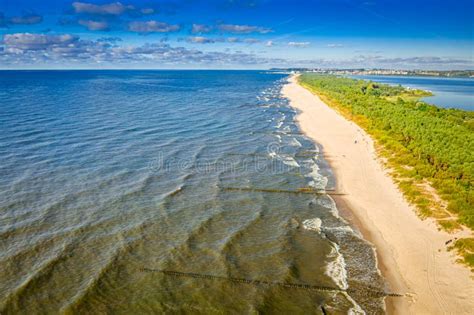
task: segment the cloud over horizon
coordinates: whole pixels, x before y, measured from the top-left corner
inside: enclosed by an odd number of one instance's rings
[[[217,41],[214,39],[208,38],[200,36],[192,36],[194,37],[189,37],[185,40],[191,43],[196,43],[205,44],[210,43],[214,43]]]
[[[288,42],[287,45],[293,47],[304,48],[309,46],[310,44],[310,42],[296,42],[290,41],[292,42]]]
[[[182,28],[178,25],[173,25],[163,22],[151,20],[149,21],[133,21],[128,24],[128,30],[133,32],[145,34],[148,33],[166,33],[179,31]]]
[[[221,24],[216,27],[220,30],[220,31],[238,34],[244,34],[255,33],[266,34],[272,32],[272,29],[264,27],[247,25],[227,24]]]
[[[184,39],[189,43],[205,44],[220,43],[239,43],[252,44],[261,43],[261,40],[253,38],[249,38],[227,37],[228,38],[223,37],[213,38],[201,36],[191,36]]]
[[[78,65],[123,65],[128,67],[132,65],[165,66],[191,66],[195,65],[214,66],[232,66],[241,65],[253,67],[293,67],[297,66],[325,68],[344,67],[359,67],[363,64],[373,67],[382,67],[394,64],[403,69],[410,69],[421,64],[430,67],[437,67],[449,65],[473,66],[472,60],[456,58],[424,57],[390,58],[374,55],[360,55],[346,59],[333,59],[319,58],[293,61],[285,58],[262,57],[255,54],[238,51],[232,52],[206,51],[182,47],[178,47],[163,43],[148,43],[140,45],[117,45],[122,39],[113,37],[94,40],[81,39],[78,35],[66,34],[54,35],[48,34],[16,33],[4,35],[0,45],[0,62],[12,65]],[[199,38],[191,40],[197,42],[208,41]]]
[[[387,68],[391,69],[395,68],[400,69],[418,69],[422,68],[429,69],[438,69],[445,68],[460,67],[465,69],[474,68],[474,61],[471,59],[456,58],[429,56],[397,57],[386,57],[378,55],[359,55],[348,58],[341,59],[319,58],[300,60],[294,62],[294,66],[324,68]]]
[[[251,53],[237,52],[220,52],[216,51],[206,52],[195,49],[190,49],[182,47],[174,47],[168,44],[160,43],[149,43],[135,46],[125,45],[120,46],[111,44],[116,39],[95,41],[81,39],[77,36],[69,34],[56,35],[23,33],[5,35],[3,41],[3,49],[0,53],[0,60],[7,61],[17,64],[34,61],[39,62],[45,62],[50,64],[61,63],[77,64],[79,62],[85,62],[90,64],[105,63],[121,63],[138,62],[148,64],[176,64],[231,65],[254,65],[284,63],[284,59],[272,58],[263,58]]]
[[[116,16],[124,13],[129,10],[133,10],[135,6],[129,5],[124,5],[120,2],[108,3],[109,4],[98,5],[90,3],[80,2],[73,2],[72,5],[74,9],[75,13],[80,13],[96,15],[112,15]]]
[[[31,63],[38,63],[37,58],[44,58],[18,48],[21,41],[30,42],[30,46],[40,47],[39,41],[52,41],[59,36],[66,34],[79,39],[68,44],[77,51],[88,49],[110,54],[107,62],[113,63],[117,53],[98,44],[121,47],[143,47],[167,42],[171,47],[182,46],[189,51],[196,50],[204,53],[210,50],[226,53],[239,49],[243,52],[267,60],[284,60],[289,67],[303,64],[327,66],[334,65],[348,66],[429,68],[438,67],[443,69],[473,67],[472,48],[474,44],[471,29],[473,4],[466,0],[448,3],[438,6],[427,6],[423,15],[406,14],[405,8],[420,0],[404,0],[387,8],[374,4],[369,7],[363,3],[331,2],[330,7],[319,1],[295,0],[291,6],[285,1],[247,0],[195,1],[183,0],[144,1],[132,0],[76,0],[47,2],[34,0],[17,1],[13,7],[0,1],[0,38],[6,38],[6,42],[0,43],[0,50],[3,57],[1,67],[7,67],[13,51],[23,56],[22,62],[27,63],[26,55],[32,55]],[[56,51],[69,49],[57,42],[48,49]],[[88,60],[94,56],[88,55],[82,60]],[[121,38],[108,41],[102,38]]]
[[[109,26],[107,22],[103,21],[85,20],[79,20],[78,23],[79,24],[85,27],[89,30],[94,31],[98,31],[109,30]]]
[[[192,24],[192,28],[191,32],[194,34],[207,33],[211,32],[213,29],[213,27],[211,26],[206,25],[202,24]]]

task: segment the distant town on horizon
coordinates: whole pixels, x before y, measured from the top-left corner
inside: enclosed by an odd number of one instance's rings
[[[412,76],[424,76],[447,77],[465,77],[474,78],[474,70],[414,70],[392,69],[372,69],[358,68],[356,69],[352,68],[348,69],[336,68],[331,69],[319,68],[273,68],[269,70],[282,71],[280,70],[289,71],[294,71],[309,72],[325,74],[346,75],[389,75]]]

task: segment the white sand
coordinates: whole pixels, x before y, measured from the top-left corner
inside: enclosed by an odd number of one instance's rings
[[[364,236],[375,245],[379,262],[379,266],[394,292],[407,293],[406,298],[386,298],[387,309],[390,313],[403,314],[474,314],[474,281],[469,269],[455,262],[456,258],[453,253],[447,252],[445,242],[457,236],[438,230],[433,220],[422,220],[415,214],[415,210],[406,201],[376,155],[372,139],[356,124],[347,120],[325,104],[315,95],[297,84],[294,75],[283,89],[284,96],[288,98],[292,106],[300,111],[297,117],[298,122],[303,132],[322,146],[324,153],[331,165],[337,180],[337,191],[348,194],[342,198],[361,225]]]

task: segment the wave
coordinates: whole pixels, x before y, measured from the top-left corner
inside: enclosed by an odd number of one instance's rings
[[[328,258],[333,259],[328,262],[326,269],[326,274],[334,280],[338,287],[344,290],[348,288],[347,277],[346,265],[345,260],[343,256],[339,251],[339,247],[336,243],[332,243],[333,246],[331,252],[328,256]]]
[[[328,183],[328,178],[324,176],[320,173],[320,169],[318,165],[316,163],[312,163],[311,167],[311,171],[308,175],[311,179],[308,184],[309,186],[314,188],[316,189],[320,189],[324,190],[326,187]]]
[[[97,94],[93,79],[83,78],[80,83],[95,89],[82,88],[79,99],[72,77],[59,88],[57,84],[44,85],[44,90],[59,96],[46,110],[40,98],[24,107],[39,116],[28,116],[19,129],[4,130],[5,125],[17,126],[17,105],[12,103],[7,107],[12,114],[2,118],[7,124],[0,125],[7,137],[1,143],[0,157],[7,159],[8,180],[0,180],[0,189],[9,196],[0,202],[2,222],[13,223],[0,225],[0,236],[11,249],[1,257],[9,277],[0,288],[9,294],[7,312],[21,305],[27,313],[39,310],[90,312],[104,307],[111,312],[134,312],[131,305],[124,302],[132,298],[138,302],[133,307],[146,305],[151,311],[170,310],[181,305],[215,302],[216,307],[245,312],[249,306],[258,310],[263,300],[266,307],[299,307],[310,310],[317,303],[332,299],[328,292],[312,292],[310,297],[297,291],[255,287],[229,287],[225,285],[183,282],[137,274],[140,268],[173,268],[178,271],[211,272],[243,277],[315,284],[332,281],[343,287],[346,281],[351,287],[353,256],[346,248],[354,243],[340,218],[331,197],[306,194],[225,191],[218,187],[229,186],[295,190],[302,187],[326,188],[328,181],[325,169],[312,142],[301,134],[295,121],[296,113],[280,93],[285,77],[273,74],[255,80],[255,73],[240,73],[232,85],[219,74],[208,74],[213,80],[203,80],[200,74],[181,74],[163,86],[153,81],[167,78],[163,74],[140,72],[138,82],[133,82],[133,72],[115,79],[112,73],[99,75],[108,79],[100,86],[106,93]],[[48,116],[57,102],[63,110],[47,123],[47,132],[38,128],[36,121]],[[342,295],[335,298],[334,309],[343,312],[358,308]],[[204,165],[236,162],[236,168],[200,168]],[[279,165],[276,171],[262,168],[255,172],[255,157],[265,165]],[[21,142],[19,136],[29,140],[42,136],[41,143]],[[22,266],[25,275],[15,276],[15,265]],[[271,142],[279,145],[271,153],[267,148]],[[29,239],[31,244],[21,243],[22,239]],[[39,295],[52,297],[48,301]]]

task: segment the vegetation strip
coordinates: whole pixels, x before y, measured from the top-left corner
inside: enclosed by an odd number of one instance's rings
[[[355,289],[342,289],[334,287],[309,285],[293,283],[273,282],[240,278],[226,277],[213,275],[194,273],[181,272],[175,271],[157,269],[143,268],[140,271],[149,272],[158,272],[168,276],[193,278],[215,280],[223,280],[236,283],[256,285],[277,286],[288,288],[312,290],[323,291],[333,291],[350,293],[356,291]],[[364,292],[371,297],[384,297],[388,296],[395,297],[403,297],[403,294],[393,293],[376,290],[369,288],[363,288]]]
[[[321,97],[324,102],[338,111],[341,115],[355,122],[369,133],[376,140],[378,152],[385,159],[392,170],[393,177],[408,200],[416,206],[421,217],[434,217],[441,227],[449,231],[460,229],[462,225],[474,230],[474,112],[455,109],[444,109],[423,102],[419,99],[432,93],[423,91],[336,76],[305,73],[298,78],[301,85]],[[453,246],[462,256],[464,262],[474,270],[474,237],[457,239]]]

